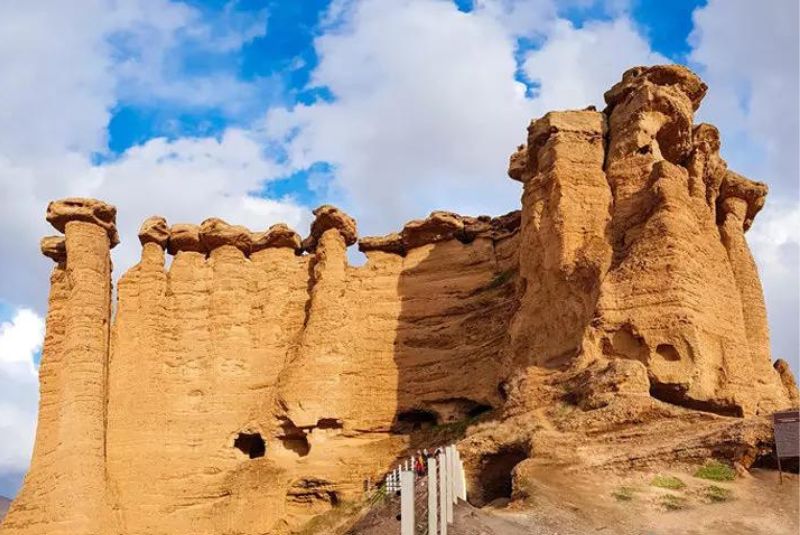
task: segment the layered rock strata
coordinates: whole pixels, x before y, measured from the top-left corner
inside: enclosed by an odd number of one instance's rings
[[[423,430],[484,418],[460,444],[469,471],[470,495],[476,505],[491,501],[497,465],[523,473],[534,464],[634,468],[658,462],[690,462],[712,454],[749,465],[768,442],[765,414],[797,404],[797,384],[783,360],[772,366],[765,307],[757,269],[744,236],[764,202],[767,187],[728,170],[719,154],[720,136],[713,126],[692,122],[707,87],[693,73],[677,65],[630,69],[606,95],[607,108],[549,113],[529,124],[527,141],[512,155],[508,174],[523,185],[521,210],[498,217],[468,217],[439,210],[386,236],[358,238],[356,220],[331,205],[319,207],[306,239],[282,223],[258,233],[213,217],[198,225],[148,218],[140,228],[141,261],[120,278],[112,319],[110,249],[118,242],[114,208],[98,200],[72,199],[50,203],[46,218],[64,235],[42,239],[42,252],[54,261],[42,364],[39,424],[30,472],[0,531],[11,534],[290,534],[314,516],[361,495],[363,480],[377,480],[409,448],[436,445],[420,443]],[[360,268],[347,263],[347,248],[357,243],[368,259]]]

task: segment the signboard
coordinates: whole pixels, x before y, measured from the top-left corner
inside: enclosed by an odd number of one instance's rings
[[[795,457],[800,456],[800,410],[791,410],[779,412],[773,414],[774,433],[776,448],[776,454],[778,458]]]

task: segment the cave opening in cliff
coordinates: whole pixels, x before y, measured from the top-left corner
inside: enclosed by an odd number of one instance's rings
[[[439,419],[436,413],[432,411],[421,409],[413,409],[401,412],[397,416],[395,425],[393,430],[398,433],[408,433],[419,430],[431,428],[439,423]]]
[[[259,458],[264,456],[266,451],[266,445],[264,440],[259,433],[239,433],[234,441],[234,447],[238,449],[245,454],[251,459]]]
[[[504,447],[495,453],[485,455],[481,458],[479,475],[477,480],[481,486],[481,499],[476,500],[475,506],[483,506],[502,498],[511,498],[513,489],[513,470],[519,463],[528,458],[528,450],[518,444]]]
[[[494,409],[491,405],[481,404],[477,404],[467,412],[467,416],[470,418],[476,418],[480,416],[489,413]]]

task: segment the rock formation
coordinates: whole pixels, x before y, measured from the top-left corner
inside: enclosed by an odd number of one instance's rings
[[[257,233],[212,217],[195,226],[151,217],[141,227],[142,260],[120,278],[112,318],[110,249],[118,242],[114,207],[92,199],[68,199],[49,204],[46,218],[65,236],[44,238],[41,251],[54,260],[42,364],[39,424],[31,469],[0,533],[48,535],[288,533],[344,500],[359,498],[364,479],[378,480],[409,447],[419,447],[418,430],[488,414],[459,444],[470,475],[470,498],[476,505],[492,500],[496,478],[522,473],[534,462],[576,467],[634,467],[661,462],[689,462],[712,455],[750,465],[768,444],[767,414],[797,404],[797,387],[785,362],[772,365],[762,289],[744,234],[765,202],[766,186],[729,171],[720,156],[718,130],[692,120],[707,88],[697,76],[679,65],[630,69],[606,95],[607,110],[551,112],[530,124],[527,141],[510,158],[509,176],[523,183],[522,210],[499,217],[468,217],[441,211],[409,223],[398,233],[358,240],[356,221],[334,206],[318,207],[307,239],[280,223]],[[368,258],[364,267],[349,266],[345,251],[356,242]]]

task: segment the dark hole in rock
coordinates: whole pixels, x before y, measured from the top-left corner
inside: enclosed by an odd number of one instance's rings
[[[640,147],[637,152],[643,155],[651,153],[651,148],[649,145],[645,145],[645,146]]]
[[[778,468],[777,458],[773,452],[768,453],[757,456],[750,468],[756,468],[773,470],[777,470]],[[781,458],[781,468],[782,472],[787,473],[787,472],[796,474],[800,473],[800,458],[796,457],[791,458]]]
[[[512,476],[513,470],[519,463],[528,458],[528,450],[520,445],[512,445],[501,448],[497,453],[484,455],[481,459],[479,476],[477,480],[481,486],[480,496],[475,499],[474,505],[481,507],[501,498],[511,498],[513,489]]]
[[[234,446],[242,452],[248,455],[250,459],[259,458],[265,456],[266,446],[265,442],[259,433],[239,433],[234,442]]]
[[[282,433],[278,437],[284,447],[302,457],[307,455],[310,451],[310,445],[307,437],[304,431],[296,426],[288,419],[283,419],[281,425]]]
[[[316,427],[319,429],[342,429],[343,425],[341,420],[333,418],[323,418],[318,420]]]
[[[664,359],[668,361],[679,361],[681,358],[679,353],[673,345],[669,344],[659,344],[656,349],[656,353]]]
[[[398,433],[407,433],[432,427],[438,424],[438,417],[434,412],[421,409],[412,409],[398,414],[396,423],[393,430]]]
[[[493,410],[493,406],[482,404],[478,404],[470,409],[467,414],[471,418],[475,418],[482,415],[487,413]]]

